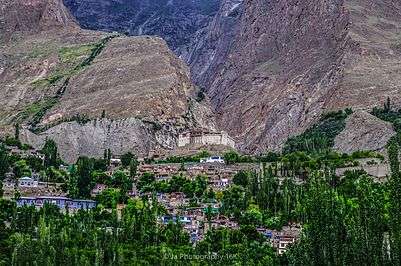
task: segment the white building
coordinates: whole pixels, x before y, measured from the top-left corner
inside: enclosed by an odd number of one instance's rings
[[[201,159],[200,162],[201,163],[219,163],[224,164],[225,162],[223,157],[217,156],[211,156],[213,157],[205,158]]]
[[[213,132],[200,130],[198,131],[193,131],[180,134],[178,140],[178,147],[184,147],[190,145],[223,145],[228,146],[235,149],[235,142],[225,131],[219,132]]]
[[[116,158],[112,158],[111,157],[110,162],[113,166],[117,166],[121,165],[121,159]]]
[[[278,246],[278,251],[279,255],[281,255],[285,253],[289,245],[293,244],[295,242],[295,238],[291,236],[284,236],[280,238]]]
[[[38,181],[34,180],[33,178],[27,177],[23,177],[19,179],[18,180],[18,186],[21,187],[29,187],[33,188],[38,187]]]

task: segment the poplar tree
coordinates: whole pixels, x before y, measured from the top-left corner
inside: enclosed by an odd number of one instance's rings
[[[396,138],[391,138],[388,144],[388,154],[391,171],[391,174],[389,182],[390,206],[390,246],[391,258],[394,265],[401,265],[401,219],[400,215],[401,211],[401,177],[400,173],[399,152],[399,148]]]

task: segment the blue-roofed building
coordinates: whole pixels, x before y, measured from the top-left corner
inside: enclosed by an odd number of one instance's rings
[[[96,201],[88,200],[75,199],[71,199],[66,197],[52,196],[41,196],[37,197],[20,197],[16,202],[19,207],[26,205],[30,205],[41,208],[46,203],[55,205],[61,209],[76,209],[74,210],[83,209],[91,209],[96,207],[97,205]]]

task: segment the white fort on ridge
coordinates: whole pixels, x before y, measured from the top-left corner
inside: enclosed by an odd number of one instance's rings
[[[235,143],[234,139],[230,137],[227,133],[223,131],[219,132],[213,132],[206,130],[195,130],[179,134],[178,143],[178,147],[184,147],[190,145],[223,145],[228,146],[235,149]]]

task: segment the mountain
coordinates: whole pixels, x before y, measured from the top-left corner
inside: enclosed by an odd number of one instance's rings
[[[254,153],[270,150],[280,150],[288,137],[299,134],[318,121],[322,114],[333,110],[351,108],[367,112],[390,97],[397,106],[400,101],[400,64],[401,54],[400,45],[401,5],[398,1],[384,0],[377,1],[367,0],[314,0],[308,1],[286,0],[221,0],[218,8],[211,8],[212,12],[202,12],[198,1],[140,1],[102,1],[98,6],[89,0],[66,0],[67,5],[83,26],[92,28],[125,31],[134,34],[148,33],[162,36],[190,67],[192,80],[209,95],[218,120],[218,126],[234,137],[242,150]],[[187,25],[197,25],[192,28]]]
[[[382,104],[389,96],[395,105],[400,106],[401,78],[400,64],[401,58],[401,3],[397,1],[382,0],[378,1],[363,0],[335,0],[287,1],[245,0],[242,5],[239,19],[232,19],[233,23],[226,45],[216,45],[216,38],[227,21],[227,16],[217,16],[214,22],[208,26],[209,38],[203,41],[197,49],[198,56],[191,62],[193,76],[195,81],[205,86],[218,116],[218,124],[236,138],[242,149],[251,152],[259,152],[269,149],[276,150],[280,149],[288,137],[301,133],[319,119],[322,114],[331,110],[350,108],[368,111],[373,107]],[[233,1],[227,0],[228,5]],[[201,64],[208,61],[206,65]]]
[[[189,71],[185,64],[176,57],[161,38],[145,36],[139,37],[131,37],[80,29],[60,0],[10,1],[0,0],[1,14],[0,21],[4,21],[1,31],[0,64],[0,125],[2,133],[11,132],[13,124],[22,124],[21,139],[40,149],[46,138],[52,138],[58,143],[63,159],[72,163],[79,155],[102,156],[104,149],[110,148],[116,155],[130,150],[144,155],[154,149],[175,147],[178,131],[194,127],[213,128],[213,117],[206,100],[199,104],[195,99],[196,90],[189,77]]]
[[[189,47],[190,42],[200,29],[204,28],[213,17],[219,7],[220,0],[117,0],[64,0],[65,5],[70,9],[72,13],[77,19],[83,28],[106,31],[115,31],[125,33],[131,35],[154,35],[162,37],[177,54],[185,54]]]
[[[151,37],[126,38],[121,36],[109,39],[113,34],[78,29],[75,20],[84,28],[123,32],[129,35],[153,34],[161,36],[175,52],[189,65],[192,81],[209,96],[212,109],[217,117],[216,126],[234,137],[240,149],[250,153],[259,153],[268,150],[280,150],[288,138],[301,133],[318,121],[325,112],[352,107],[356,111],[347,121],[347,132],[337,139],[336,146],[348,151],[345,146],[353,139],[374,129],[373,137],[380,133],[377,120],[367,113],[375,106],[380,105],[389,97],[395,106],[400,106],[401,16],[401,3],[389,0],[314,0],[308,1],[286,0],[253,0],[189,1],[179,0],[161,1],[63,0],[75,18],[73,18],[59,0],[11,1],[3,0],[1,26],[3,43],[12,38],[17,45],[3,45],[0,65],[1,77],[7,89],[2,92],[6,111],[0,111],[1,120],[9,124],[22,116],[37,133],[45,137],[44,129],[56,130],[62,120],[86,120],[80,116],[99,117],[104,108],[109,119],[141,119],[141,123],[160,123],[189,127],[188,116],[207,127],[214,127],[213,116],[206,103],[198,104],[194,99],[195,89],[190,81],[188,69],[171,53],[161,38]],[[150,150],[154,145],[173,147],[173,141],[157,141],[173,134],[164,132],[154,139],[141,150]],[[357,149],[373,146],[365,138],[361,137]],[[376,149],[382,147],[393,131],[388,131]],[[359,130],[352,130],[352,124],[371,125]],[[43,100],[58,96],[57,105]],[[39,116],[31,115],[31,110],[39,110]],[[170,105],[177,100],[177,110]],[[124,69],[119,73],[121,63]]]

